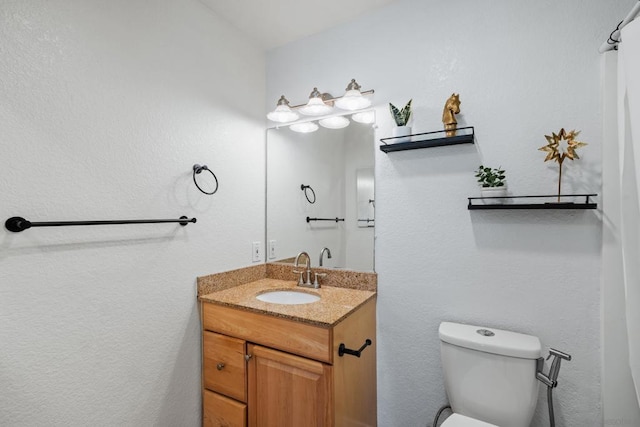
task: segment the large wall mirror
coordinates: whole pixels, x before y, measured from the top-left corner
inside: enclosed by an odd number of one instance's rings
[[[374,236],[375,214],[374,177],[374,125],[351,121],[350,125],[341,129],[329,129],[321,127],[313,133],[297,133],[285,126],[267,130],[267,156],[266,224],[267,262],[293,262],[293,258],[301,251],[309,252],[313,267],[317,267],[322,249],[327,247],[332,255],[329,260],[325,252],[323,266],[329,268],[343,268],[361,271],[374,271]]]

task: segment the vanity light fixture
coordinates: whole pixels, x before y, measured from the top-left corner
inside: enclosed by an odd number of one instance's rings
[[[330,117],[319,120],[319,124],[323,127],[330,129],[339,129],[347,127],[350,123],[349,119],[343,116],[333,116],[335,117]]]
[[[299,109],[302,114],[312,116],[319,116],[329,114],[333,109],[332,105],[326,104],[324,98],[327,97],[320,93],[315,86],[313,90],[309,96],[309,100],[307,104]],[[330,98],[330,95],[326,94],[329,98]]]
[[[375,122],[375,112],[372,110],[369,111],[359,112],[352,115],[351,118],[356,122],[366,124],[371,124]]]
[[[300,116],[289,107],[289,102],[283,94],[278,101],[275,110],[267,114],[267,118],[272,121],[283,123],[291,122],[297,120]]]
[[[335,100],[335,104],[338,108],[351,111],[362,109],[370,106],[372,101],[368,98],[365,98],[360,91],[361,87],[355,80],[356,79],[351,79],[351,81],[347,86],[345,95]]]
[[[278,101],[276,109],[266,115],[269,120],[281,123],[290,123],[299,119],[298,111],[303,114],[309,116],[323,116],[331,113],[334,105],[341,109],[349,111],[359,110],[370,106],[372,102],[370,98],[363,96],[373,94],[374,90],[361,91],[361,86],[352,78],[346,89],[346,93],[341,97],[334,97],[328,93],[321,93],[315,86],[309,97],[309,101],[305,104],[290,106],[288,101],[283,94]]]
[[[301,133],[309,133],[317,131],[319,128],[317,124],[313,122],[301,122],[303,123],[298,123],[290,125],[289,128],[293,131]]]

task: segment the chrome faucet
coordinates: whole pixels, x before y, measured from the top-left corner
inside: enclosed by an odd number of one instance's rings
[[[320,253],[319,260],[319,266],[322,267],[323,265],[323,256],[326,251],[327,254],[327,258],[330,259],[332,258],[331,252],[329,248],[325,247],[324,247]]]
[[[310,263],[311,265],[310,257],[308,253],[303,251],[298,254],[295,259],[293,273],[300,274],[298,282],[298,286],[303,286],[312,287],[313,285],[311,282],[311,270]],[[305,271],[300,271],[295,269],[300,267],[299,263],[302,256],[306,257]],[[303,281],[303,275],[306,271],[306,282]]]

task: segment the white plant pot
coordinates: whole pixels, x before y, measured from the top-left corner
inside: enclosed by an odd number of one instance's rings
[[[411,138],[411,137],[407,135],[411,135],[411,127],[407,126],[398,126],[400,127],[396,127],[392,128],[392,136],[395,137],[404,137],[402,138],[397,138],[390,142],[394,143],[399,143],[410,142]]]
[[[481,197],[498,197],[496,198],[483,199],[483,204],[502,204],[507,203],[508,199],[499,198],[502,197],[507,196],[507,191],[508,189],[506,185],[501,187],[481,187]]]

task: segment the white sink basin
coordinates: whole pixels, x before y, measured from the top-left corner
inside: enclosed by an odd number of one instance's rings
[[[289,305],[306,304],[316,302],[320,300],[319,296],[310,293],[286,290],[276,290],[263,293],[256,296],[257,299],[264,302]]]

